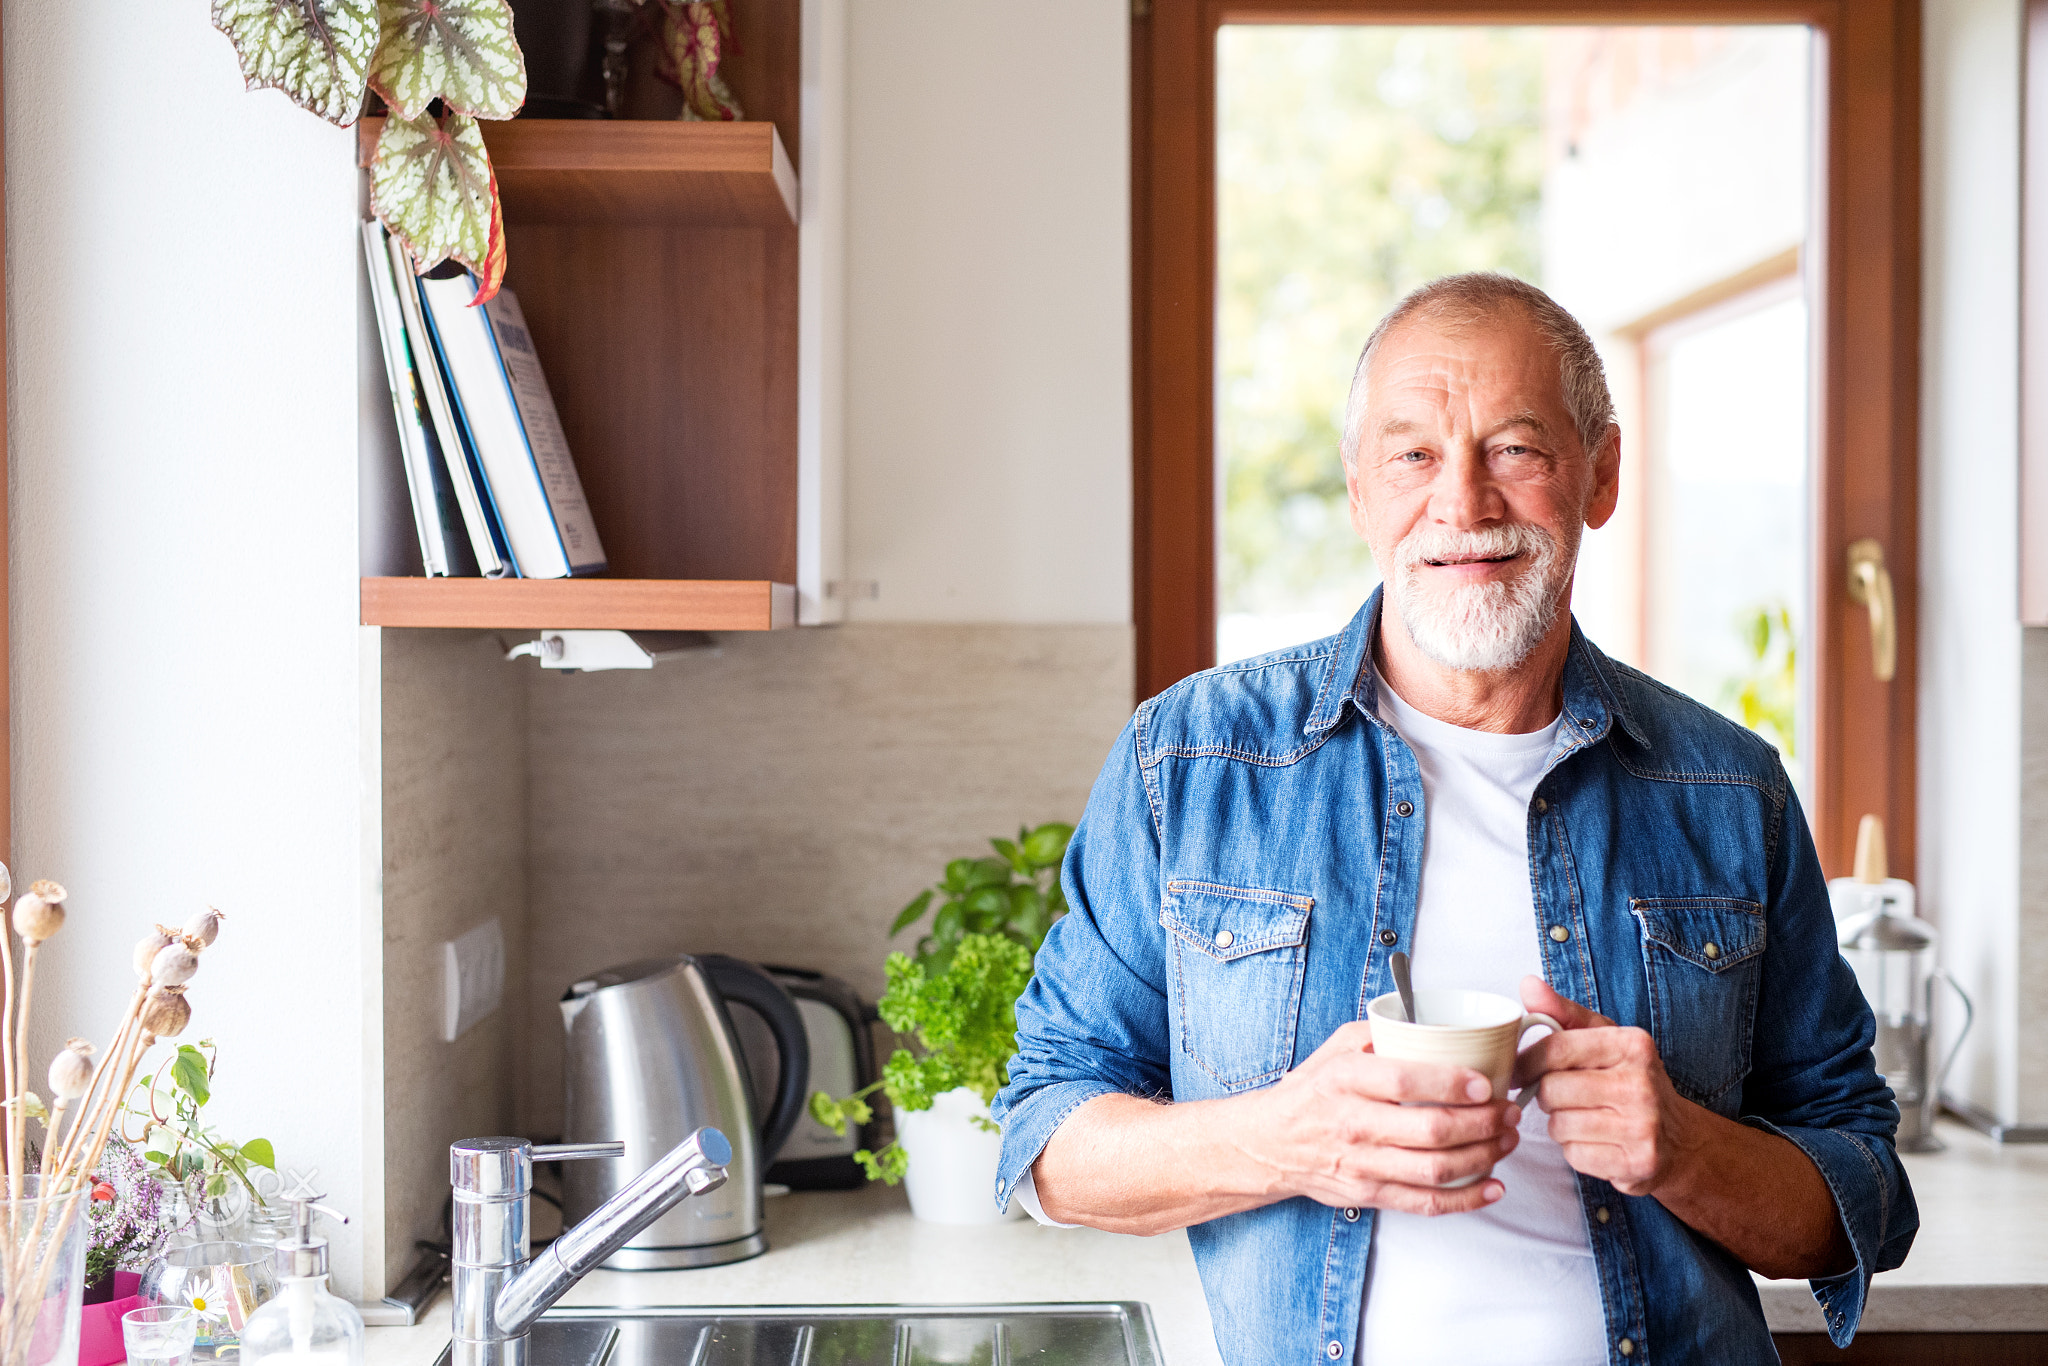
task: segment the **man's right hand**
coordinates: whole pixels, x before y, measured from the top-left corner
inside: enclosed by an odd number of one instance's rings
[[[1468,1068],[1382,1058],[1371,1050],[1369,1025],[1357,1021],[1340,1027],[1316,1052],[1271,1087],[1223,1099],[1161,1104],[1126,1095],[1099,1095],[1066,1118],[1033,1167],[1034,1187],[1048,1218],[1123,1232],[1151,1235],[1302,1195],[1332,1207],[1374,1207],[1427,1215],[1467,1212],[1499,1199],[1504,1186],[1490,1177],[1458,1189],[1442,1189],[1440,1183],[1488,1172],[1518,1142],[1519,1109],[1491,1099],[1487,1078]]]
[[[1342,1026],[1304,1062],[1271,1087],[1223,1102],[1231,1111],[1224,1121],[1229,1140],[1252,1162],[1270,1172],[1274,1197],[1306,1196],[1328,1206],[1385,1208],[1427,1216],[1468,1211],[1498,1200],[1504,1187],[1491,1177],[1457,1189],[1443,1189],[1445,1183],[1485,1174],[1518,1143],[1519,1108],[1507,1102],[1492,1102],[1489,1080],[1471,1068],[1384,1058],[1372,1051],[1369,1024],[1354,1022]]]

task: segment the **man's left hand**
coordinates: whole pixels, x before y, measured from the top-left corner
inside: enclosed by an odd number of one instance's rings
[[[1539,978],[1525,977],[1520,990],[1526,1010],[1552,1015],[1566,1030],[1543,1038],[1518,1056],[1516,1081],[1540,1073],[1535,1093],[1548,1117],[1549,1133],[1574,1171],[1607,1181],[1626,1196],[1652,1195],[1673,1181],[1700,1152],[1706,1138],[1699,1121],[1707,1112],[1676,1094],[1648,1031],[1620,1025],[1559,995]]]

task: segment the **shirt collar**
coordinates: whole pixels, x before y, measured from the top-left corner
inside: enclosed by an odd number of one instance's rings
[[[1564,674],[1562,727],[1587,744],[1603,738],[1616,722],[1639,746],[1650,748],[1650,742],[1616,687],[1613,662],[1587,640],[1574,619]],[[1376,588],[1340,634],[1318,690],[1317,699],[1304,729],[1310,735],[1333,728],[1343,717],[1345,703],[1352,703],[1364,717],[1376,716],[1378,680],[1371,649],[1383,603],[1383,588]]]

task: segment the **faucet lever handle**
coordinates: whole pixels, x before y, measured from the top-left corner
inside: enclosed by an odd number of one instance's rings
[[[536,1145],[532,1148],[532,1160],[536,1162],[549,1161],[616,1158],[624,1156],[626,1146],[622,1140]]]

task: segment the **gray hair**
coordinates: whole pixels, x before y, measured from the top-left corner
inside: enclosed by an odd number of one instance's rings
[[[1410,319],[1437,322],[1454,329],[1468,328],[1512,309],[1526,316],[1557,357],[1563,400],[1589,459],[1615,421],[1612,400],[1598,351],[1581,323],[1539,288],[1503,273],[1475,272],[1445,276],[1414,289],[1380,320],[1363,347],[1350,387],[1339,444],[1346,467],[1354,466],[1368,398],[1367,376],[1372,362],[1388,333]]]

